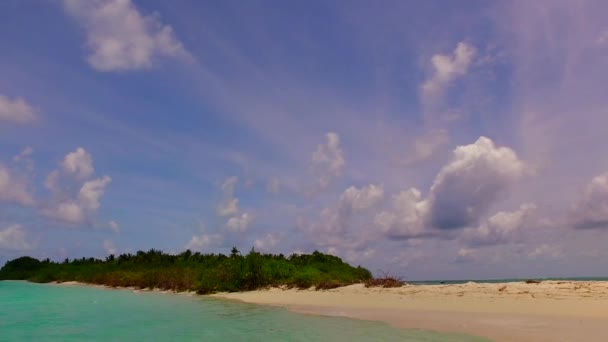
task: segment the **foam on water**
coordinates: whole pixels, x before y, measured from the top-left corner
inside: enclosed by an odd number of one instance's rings
[[[82,286],[43,285],[24,282],[6,281],[0,283],[0,340],[5,341],[225,341],[449,341],[483,341],[483,339],[463,335],[438,333],[394,328],[386,324],[335,317],[324,317],[294,313],[283,309],[252,305],[198,296],[191,296],[120,290],[111,290]]]

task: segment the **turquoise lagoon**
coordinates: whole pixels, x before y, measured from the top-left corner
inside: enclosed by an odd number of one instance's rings
[[[284,309],[259,306],[206,297],[120,290],[114,290],[83,286],[44,285],[18,281],[0,281],[0,341],[350,341],[484,341],[474,337],[395,328],[383,323],[355,320],[344,318],[307,315],[290,312]]]

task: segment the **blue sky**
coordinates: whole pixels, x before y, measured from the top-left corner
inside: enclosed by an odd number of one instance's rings
[[[338,255],[352,263],[414,279],[606,275],[608,231],[608,136],[608,105],[604,91],[608,75],[608,28],[603,1],[484,2],[470,1],[447,4],[443,1],[413,2],[317,1],[302,3],[267,1],[179,2],[123,0],[89,1],[7,1],[0,5],[0,262],[24,254],[55,259],[104,255],[154,248],[176,253],[187,248],[203,252],[228,252],[231,247],[281,253],[321,251]]]

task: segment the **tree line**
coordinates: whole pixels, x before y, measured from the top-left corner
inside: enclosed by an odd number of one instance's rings
[[[332,288],[372,280],[371,272],[360,266],[354,267],[344,262],[338,257],[316,251],[311,254],[293,254],[286,258],[283,254],[263,254],[253,249],[244,256],[234,247],[229,255],[217,254],[203,254],[187,250],[179,254],[168,254],[159,250],[139,251],[134,254],[109,255],[105,260],[94,258],[66,259],[62,262],[55,262],[48,259],[40,260],[26,256],[8,261],[0,271],[0,280],[26,280],[40,283],[73,281],[117,287],[154,288],[177,291],[194,291],[200,294],[252,290],[272,286],[284,286],[302,288],[314,287],[321,289]]]

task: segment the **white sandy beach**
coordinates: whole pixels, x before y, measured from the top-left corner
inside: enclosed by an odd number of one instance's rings
[[[212,295],[216,297],[237,300],[250,303],[285,307],[294,311],[314,314],[343,316],[360,319],[384,321],[399,327],[425,329],[446,332],[458,332],[487,337],[495,341],[575,341],[581,339],[585,341],[608,341],[608,282],[588,281],[544,281],[539,284],[527,284],[523,282],[498,284],[483,284],[471,283],[455,285],[407,285],[397,288],[367,288],[363,285],[355,285],[329,290],[318,291],[275,288],[250,292],[224,293]]]

